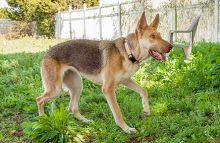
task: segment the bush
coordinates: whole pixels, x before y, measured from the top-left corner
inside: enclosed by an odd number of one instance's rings
[[[37,34],[41,36],[46,36],[50,38],[54,36],[55,32],[55,15],[58,11],[67,10],[68,8],[68,4],[72,4],[73,8],[82,8],[84,1],[89,6],[93,6],[98,5],[99,1],[97,0],[83,0],[85,1],[79,0],[70,1],[68,0],[33,0],[29,1],[7,0],[8,4],[10,7],[7,11],[7,16],[13,20],[20,21],[28,23],[35,21],[37,26]],[[0,17],[3,12],[0,11]]]
[[[13,39],[17,39],[27,36],[35,36],[36,34],[36,23],[34,22],[29,23],[17,21],[13,21],[12,24],[11,28],[8,33],[4,35],[5,38],[9,40]]]
[[[79,127],[75,126],[71,126],[72,124],[69,119],[70,115],[65,109],[63,104],[61,103],[59,109],[55,108],[55,104],[53,102],[51,105],[51,111],[48,115],[44,114],[35,118],[36,122],[27,122],[23,123],[24,131],[34,142],[39,143],[49,143],[47,142],[53,143],[57,143],[76,142],[81,142],[85,141],[85,136],[89,134],[89,130],[87,129],[82,129]]]
[[[161,86],[165,87],[168,86],[174,88],[183,87],[187,87],[191,90],[195,92],[199,92],[209,90],[219,91],[220,79],[219,75],[220,73],[220,60],[219,47],[217,44],[213,44],[201,42],[193,48],[194,57],[192,61],[184,61],[181,49],[175,49],[172,53],[176,54],[171,54],[170,59],[164,63],[158,62],[149,62],[145,63],[137,73],[135,79],[140,82],[144,86],[149,85],[149,80],[155,81],[154,86]]]

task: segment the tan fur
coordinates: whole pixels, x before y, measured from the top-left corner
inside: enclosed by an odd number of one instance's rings
[[[102,85],[102,91],[106,99],[113,114],[116,124],[120,127],[127,133],[131,133],[136,132],[135,128],[131,128],[125,123],[116,98],[115,90],[118,85],[122,84],[139,93],[142,99],[143,110],[146,115],[150,114],[147,91],[141,87],[131,79],[131,76],[138,70],[141,63],[149,57],[148,51],[152,49],[160,52],[161,53],[165,53],[169,52],[172,46],[166,41],[162,39],[156,28],[158,27],[159,19],[159,15],[157,15],[153,22],[149,26],[146,21],[145,14],[143,13],[137,25],[136,32],[130,34],[125,38],[120,38],[113,41],[101,41],[79,40],[62,43],[49,50],[48,54],[45,57],[42,62],[41,69],[41,75],[45,91],[41,96],[37,97],[36,101],[38,106],[38,111],[40,115],[44,113],[44,104],[51,99],[56,97],[59,95],[62,85],[68,88],[70,97],[69,110],[70,112],[74,113],[76,118],[85,122],[89,122],[90,121],[81,115],[78,110],[78,101],[83,88],[81,75],[86,78],[94,82]],[[125,43],[127,40],[134,57],[140,62],[132,63],[128,58],[128,54],[125,49]]]

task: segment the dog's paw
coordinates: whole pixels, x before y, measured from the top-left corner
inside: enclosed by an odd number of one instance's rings
[[[79,120],[80,121],[84,122],[85,123],[92,123],[93,121],[94,120],[90,120],[86,118],[79,113],[75,113],[77,114],[74,114],[75,118]]]
[[[128,128],[128,129],[124,131],[128,134],[132,134],[137,132],[138,131],[134,128]]]
[[[84,118],[86,119],[81,120],[82,122],[87,123],[93,123],[95,121],[88,119]]]
[[[147,116],[151,115],[150,114],[150,110],[146,111],[144,111],[144,115]]]
[[[145,117],[146,116],[149,116],[150,114],[150,112],[144,112]]]

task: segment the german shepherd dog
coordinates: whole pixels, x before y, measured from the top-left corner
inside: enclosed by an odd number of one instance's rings
[[[166,59],[165,54],[171,50],[172,46],[170,43],[162,39],[157,29],[159,22],[159,17],[158,13],[151,24],[147,24],[145,13],[143,12],[138,22],[135,32],[130,34],[126,37],[122,37],[112,41],[104,40],[99,41],[93,40],[87,40],[83,39],[79,40],[72,40],[58,44],[51,48],[42,60],[41,69],[41,74],[43,85],[45,90],[43,94],[36,99],[39,115],[44,114],[44,104],[53,98],[58,97],[63,85],[68,88],[70,97],[69,110],[79,120],[86,122],[90,121],[81,115],[78,109],[78,102],[83,88],[81,75],[82,76],[94,82],[102,85],[102,91],[113,114],[116,124],[120,127],[127,133],[133,133],[137,130],[128,126],[123,119],[119,106],[116,99],[115,89],[120,83],[140,94],[142,101],[144,114],[149,115],[150,113],[148,97],[147,91],[138,85],[138,84],[130,78],[139,68],[141,63],[150,57],[152,57],[160,61],[165,61]]]

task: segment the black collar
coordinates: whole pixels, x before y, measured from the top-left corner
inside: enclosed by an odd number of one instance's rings
[[[130,46],[129,41],[128,43],[126,38],[125,41],[125,48],[128,55],[128,59],[133,63],[135,63],[139,61],[137,60],[136,59],[132,53],[131,48],[131,44]]]

